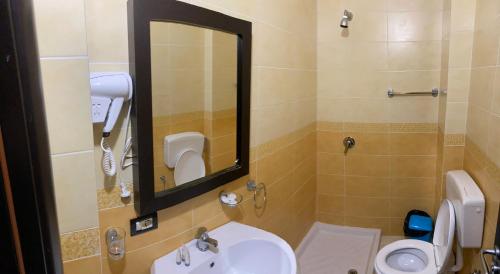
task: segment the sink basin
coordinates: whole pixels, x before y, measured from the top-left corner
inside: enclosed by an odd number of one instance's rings
[[[231,222],[209,232],[210,237],[218,240],[219,246],[219,252],[216,254],[210,251],[201,252],[196,247],[196,239],[186,244],[190,254],[191,265],[186,267],[184,264],[176,265],[176,250],[154,261],[151,270],[151,274],[297,274],[296,256],[290,246],[281,238],[269,232],[253,227],[234,222]]]

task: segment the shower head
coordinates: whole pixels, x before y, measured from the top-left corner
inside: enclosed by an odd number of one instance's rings
[[[340,22],[340,27],[344,28],[348,28],[348,22],[352,20],[353,16],[352,12],[348,11],[349,10],[344,10],[344,14]]]

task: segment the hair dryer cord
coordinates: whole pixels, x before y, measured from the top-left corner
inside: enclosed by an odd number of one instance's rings
[[[102,164],[104,172],[107,176],[114,176],[116,173],[116,163],[112,150],[110,146],[105,140],[105,138],[101,138],[101,148],[103,152]]]

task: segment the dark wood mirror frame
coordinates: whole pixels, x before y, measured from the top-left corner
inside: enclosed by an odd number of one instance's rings
[[[250,97],[252,26],[250,22],[235,18],[213,11],[174,0],[128,0],[128,20],[130,72],[135,86],[131,114],[133,146],[134,161],[133,170],[135,209],[139,215],[145,215],[174,205],[195,197],[248,174],[249,170]],[[152,119],[151,49],[150,40],[150,21],[179,23],[221,31],[237,35],[238,39],[237,46],[237,142],[236,155],[238,160],[235,165],[207,176],[174,188],[155,193],[154,186]]]

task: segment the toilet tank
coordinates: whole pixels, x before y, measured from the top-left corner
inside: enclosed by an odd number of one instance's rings
[[[446,179],[446,196],[453,204],[456,216],[456,235],[462,248],[477,248],[481,247],[484,221],[485,203],[484,195],[468,173],[462,170],[457,170],[453,171],[448,171]]]

